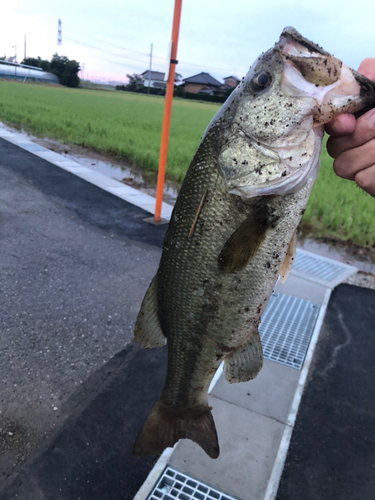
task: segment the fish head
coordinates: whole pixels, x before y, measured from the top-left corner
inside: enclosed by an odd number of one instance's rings
[[[320,150],[325,124],[341,112],[353,113],[375,103],[375,83],[345,65],[341,61],[301,35],[293,28],[289,27],[283,30],[279,40],[272,49],[258,57],[235,92],[229,103],[235,111],[232,115],[230,125],[226,130],[219,158],[219,164],[228,192],[247,198],[262,195],[283,195],[296,192],[308,183],[312,185],[318,174]]]

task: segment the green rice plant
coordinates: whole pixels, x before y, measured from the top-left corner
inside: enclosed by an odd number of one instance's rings
[[[164,102],[164,98],[124,92],[98,91],[0,81],[0,120],[38,136],[54,139],[70,144],[81,145],[99,152],[114,155],[154,172],[157,172]],[[332,161],[323,145],[320,173],[315,185],[302,220],[302,228],[312,236],[348,241],[361,246],[375,247],[375,200],[358,188],[354,183],[338,178],[332,170]],[[219,105],[179,99],[174,99],[172,110],[167,167],[167,177],[181,182],[206,127],[218,109]]]
[[[324,140],[321,158],[320,172],[311,195],[302,220],[302,226],[308,229],[313,236],[349,241],[359,246],[375,247],[375,200],[358,187],[353,182],[342,179],[335,175],[332,167],[333,161],[329,156],[325,147],[326,140]]]
[[[107,153],[126,159],[134,164],[156,171],[158,166],[161,131],[164,103],[164,98],[123,92],[109,92],[36,85],[24,85],[17,82],[2,82],[0,84],[0,120],[39,136],[88,147],[102,153]],[[193,154],[208,123],[219,108],[217,104],[184,101],[175,98],[172,111],[167,168],[168,176],[178,181],[182,181]]]

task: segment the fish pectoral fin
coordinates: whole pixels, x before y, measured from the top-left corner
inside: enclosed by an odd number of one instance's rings
[[[159,322],[158,315],[157,286],[157,274],[153,279],[145,295],[135,324],[134,333],[134,339],[142,348],[153,348],[165,346],[167,340],[163,333]]]
[[[285,281],[292,267],[295,260],[296,251],[297,243],[297,229],[293,234],[293,235],[289,244],[287,250],[284,260],[281,265],[279,273],[280,275],[280,282],[282,285]]]
[[[257,328],[238,348],[230,353],[224,360],[224,369],[225,377],[230,383],[245,382],[254,379],[262,368],[263,362],[263,358],[262,347],[260,338]]]
[[[244,220],[234,233],[230,237],[225,244],[219,255],[218,262],[219,269],[225,272],[235,272],[244,268],[255,255],[264,239],[267,231],[270,226],[274,221],[273,217],[270,214],[266,202],[258,206],[248,218]]]
[[[184,415],[177,413],[171,409],[158,400],[148,417],[140,433],[135,442],[133,449],[133,455],[138,456],[146,456],[162,453],[166,447],[173,447],[175,443],[182,439],[189,439],[195,442],[212,458],[217,458],[219,455],[219,447],[217,434],[214,421],[209,406],[195,410],[191,410]]]

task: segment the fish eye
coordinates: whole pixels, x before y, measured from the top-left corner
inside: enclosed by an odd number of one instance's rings
[[[272,81],[272,77],[271,74],[266,71],[262,71],[254,75],[253,79],[251,80],[250,85],[251,89],[255,92],[259,92],[269,87]]]

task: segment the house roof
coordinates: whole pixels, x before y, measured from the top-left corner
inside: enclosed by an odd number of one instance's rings
[[[218,81],[209,74],[205,72],[200,73],[191,77],[185,78],[184,81],[186,83],[194,83],[206,85],[217,86],[223,85]]]
[[[241,81],[238,77],[231,75],[230,76],[224,77],[223,80],[232,79],[233,79],[239,82]]]
[[[152,71],[146,70],[140,75],[144,78],[142,79],[146,79],[164,81],[165,72]],[[150,73],[150,77],[149,75]]]

